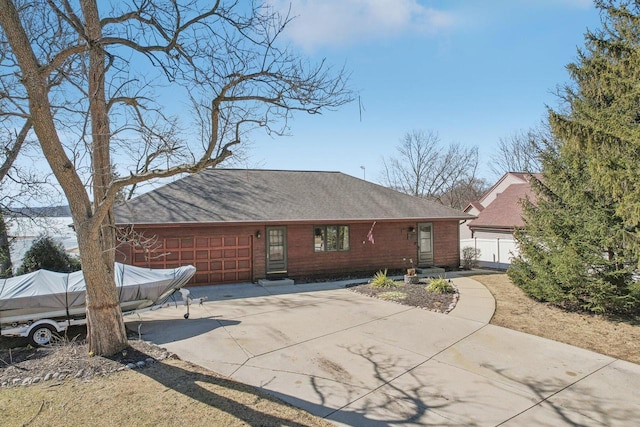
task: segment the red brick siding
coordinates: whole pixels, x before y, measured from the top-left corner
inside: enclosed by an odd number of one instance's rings
[[[441,221],[439,222],[434,222],[433,251],[434,249],[434,265],[438,266],[456,268],[460,266],[459,243],[459,223],[456,221]]]
[[[367,234],[371,227],[371,223],[340,224],[335,222],[325,224],[350,225],[350,247],[348,251],[314,252],[314,225],[322,225],[322,222],[304,224],[287,224],[288,266],[288,277],[295,278],[344,274],[352,272],[373,272],[379,269],[400,269],[409,267],[403,258],[412,258],[417,264],[417,233],[409,233],[409,227],[417,228],[417,222],[377,222],[373,232],[375,244],[371,244],[367,238]],[[265,247],[266,226],[254,225],[220,226],[179,226],[145,228],[136,227],[137,231],[148,237],[155,235],[159,238],[231,235],[252,236],[253,257],[252,268],[254,281],[265,277],[266,264]],[[458,267],[459,263],[458,221],[433,221],[433,238],[434,264],[438,266]],[[132,263],[132,254],[128,245],[120,245],[116,259],[121,262]],[[261,234],[261,238],[255,238],[258,230]]]
[[[289,277],[307,277],[316,275],[341,274],[352,272],[371,271],[388,268],[388,269],[405,268],[406,264],[402,258],[411,258],[416,259],[417,253],[416,239],[407,239],[409,226],[415,227],[415,223],[382,223],[378,222],[374,228],[373,233],[375,244],[371,243],[367,238],[367,234],[371,227],[371,223],[350,224],[350,247],[348,251],[314,252],[314,224],[302,225],[292,225],[288,226],[289,236]]]

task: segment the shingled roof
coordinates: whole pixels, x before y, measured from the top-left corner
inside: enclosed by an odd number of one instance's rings
[[[480,228],[503,229],[512,229],[525,226],[522,217],[522,209],[521,200],[527,198],[536,199],[529,183],[525,182],[511,185],[498,195],[494,201],[487,206],[478,214],[477,218],[468,223],[469,228],[473,229]]]
[[[470,215],[428,200],[404,194],[385,187],[338,172],[226,169],[207,169],[141,195],[116,208],[116,224],[217,223],[252,222],[333,221],[402,219],[472,219]]]

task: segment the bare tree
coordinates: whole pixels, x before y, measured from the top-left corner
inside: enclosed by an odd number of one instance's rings
[[[491,157],[490,168],[497,176],[501,176],[508,172],[526,172],[535,173],[540,172],[541,168],[540,157],[540,141],[543,139],[548,139],[548,131],[544,126],[540,128],[517,132],[506,138],[500,138],[497,150]]]
[[[452,187],[445,193],[440,196],[441,203],[445,205],[453,208],[462,210],[467,207],[469,203],[480,199],[490,187],[489,183],[485,179],[476,177],[466,177],[461,181]]]
[[[399,156],[383,159],[384,167],[382,179],[383,184],[389,187],[405,193],[438,201],[444,203],[444,196],[451,193],[455,187],[472,185],[476,178],[478,162],[478,147],[467,148],[453,142],[444,148],[437,133],[433,131],[412,130],[404,135],[396,149]]]
[[[5,54],[0,79],[18,81],[21,90],[15,100],[26,111],[43,152],[68,201],[75,227],[87,290],[88,349],[95,354],[112,354],[126,347],[127,341],[113,278],[115,234],[113,223],[113,204],[121,189],[147,181],[214,167],[232,155],[231,149],[243,140],[249,132],[259,128],[280,136],[287,131],[287,119],[296,111],[317,114],[326,109],[337,108],[352,99],[343,70],[332,70],[324,61],[316,65],[304,61],[279,42],[280,36],[290,19],[265,6],[222,0],[207,2],[192,0],[121,1],[111,3],[111,9],[96,0],[64,0],[58,1],[0,0],[0,43]],[[180,96],[190,97],[195,117],[203,118],[199,130],[181,129],[169,112]],[[113,173],[112,155],[123,168],[125,149],[143,156],[132,161],[127,171],[119,176]],[[56,79],[61,80],[57,86],[50,85]]]

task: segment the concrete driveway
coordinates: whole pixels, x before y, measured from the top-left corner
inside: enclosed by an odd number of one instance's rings
[[[496,303],[486,288],[470,278],[453,278],[462,296],[451,314],[444,315],[363,296],[344,289],[344,282],[268,287],[249,284],[192,288],[192,296],[209,296],[202,306],[193,306],[189,320],[181,319],[185,307],[167,308],[126,319],[128,328],[141,331],[143,339],[159,344],[185,359],[244,383],[259,387],[288,402],[339,425],[364,426],[409,425],[524,426],[536,425],[635,426],[640,422],[640,366],[567,345],[488,324]]]

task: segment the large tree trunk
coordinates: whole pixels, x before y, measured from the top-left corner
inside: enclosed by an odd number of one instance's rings
[[[87,312],[89,348],[96,354],[111,354],[126,347],[127,339],[114,281],[115,241],[113,210],[109,209],[103,220],[99,221],[95,217],[84,246],[79,246],[87,289]],[[81,5],[85,21],[85,31],[90,41],[89,48],[89,67],[88,72],[89,98],[92,138],[92,166],[94,211],[103,201],[112,179],[112,167],[110,159],[110,129],[105,86],[105,52],[100,42],[102,38],[101,24],[95,0],[82,0]]]
[[[105,262],[101,243],[99,237],[99,232],[93,231],[81,226],[77,231],[78,242],[81,255],[83,273],[86,284],[87,327],[88,333],[87,338],[90,353],[97,355],[110,355],[122,350],[128,345],[127,338],[114,279],[113,265]]]

